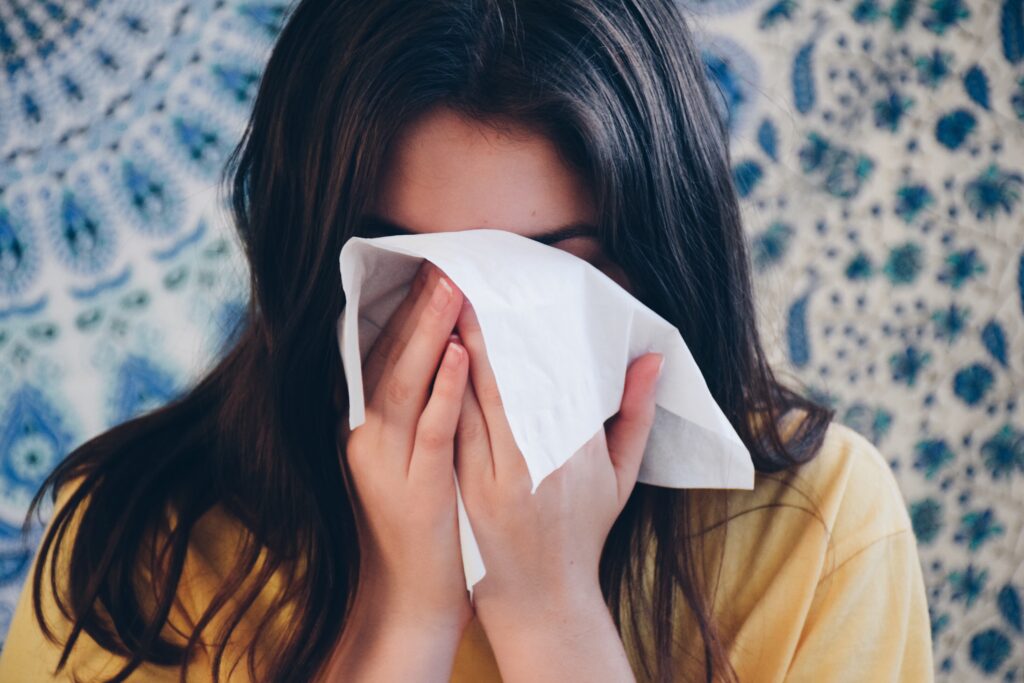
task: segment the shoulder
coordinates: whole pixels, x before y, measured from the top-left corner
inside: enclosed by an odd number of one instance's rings
[[[728,493],[730,512],[766,505],[777,506],[768,509],[784,509],[792,505],[798,510],[789,514],[763,515],[748,522],[755,527],[770,525],[790,538],[805,537],[811,527],[818,527],[828,548],[828,563],[838,566],[865,547],[896,534],[912,533],[912,527],[904,498],[891,468],[883,455],[873,443],[851,428],[833,421],[827,428],[821,446],[813,459],[785,473],[769,474],[756,473],[753,490],[733,490]]]
[[[126,660],[102,648],[85,630],[78,635],[62,670],[57,669],[64,647],[72,631],[72,614],[63,610],[62,605],[70,609],[68,598],[70,565],[69,556],[89,501],[88,495],[75,502],[86,478],[80,476],[65,483],[56,490],[56,498],[46,498],[41,511],[49,511],[49,519],[43,534],[44,538],[53,529],[58,514],[72,502],[76,503],[64,527],[64,533],[54,537],[54,542],[44,557],[41,546],[36,548],[16,604],[0,654],[0,680],[30,680],[37,681],[64,680],[72,675],[89,680],[113,676]],[[146,663],[135,671],[133,680],[158,682],[176,680],[168,669]],[[32,595],[37,589],[39,596],[39,607],[47,628],[54,638],[47,637],[38,621]],[[37,566],[40,580],[36,582]],[[54,572],[54,556],[57,560]]]
[[[851,428],[840,423],[832,422],[828,428],[822,445],[816,457],[796,470],[796,477],[807,486],[808,494],[819,506],[826,521],[840,562],[850,552],[897,533],[912,532],[912,525],[902,492],[891,468],[883,455],[873,443]]]
[[[721,569],[714,589],[717,619],[741,679],[784,678],[798,665],[817,673],[807,680],[828,678],[824,671],[833,664],[845,672],[843,680],[907,680],[890,674],[858,676],[857,651],[869,660],[883,650],[880,642],[895,635],[881,632],[854,638],[844,634],[843,628],[885,630],[879,624],[907,623],[906,635],[914,640],[912,656],[926,670],[928,618],[916,544],[905,502],[893,473],[882,453],[868,440],[849,427],[833,422],[828,426],[822,444],[812,460],[783,473],[755,475],[754,489],[718,492],[726,501],[729,523],[722,525],[722,545],[715,545]],[[885,653],[887,665],[902,666],[896,653]],[[834,650],[835,642],[846,638],[844,649]]]
[[[827,427],[823,442],[813,459],[787,471],[775,473],[756,473],[753,490],[696,491],[697,509],[714,509],[710,517],[701,516],[700,525],[713,531],[704,537],[706,571],[719,576],[718,594],[729,596],[721,605],[723,619],[735,628],[768,608],[772,619],[780,618],[776,610],[789,610],[795,620],[807,607],[822,579],[873,544],[886,542],[913,543],[913,534],[907,509],[893,473],[879,450],[869,441],[847,426],[834,422]]]
[[[245,535],[243,525],[217,505],[199,519],[192,528],[184,564],[171,607],[161,626],[160,635],[174,646],[183,647],[205,611],[215,599],[238,560]],[[47,624],[54,632],[57,642],[49,640],[42,631],[34,613],[31,598],[35,568],[43,559],[37,550],[9,626],[6,641],[0,653],[0,680],[54,680],[56,666],[73,625],[69,615],[61,612],[51,588],[53,550],[47,554],[40,583],[41,605]],[[223,680],[244,681],[247,672],[244,661],[231,673],[231,667],[245,655],[258,619],[285,585],[276,572],[263,591],[256,596],[230,639],[221,663]],[[72,649],[64,671],[86,676],[113,676],[127,660],[104,649],[83,630]],[[211,638],[220,637],[235,607],[234,596],[228,596],[227,607],[216,612],[203,632],[188,668],[189,680],[211,680],[213,649]],[[94,497],[87,493],[74,510],[59,548],[56,587],[64,597],[68,590],[69,554],[76,539],[83,514]],[[148,618],[155,618],[154,588],[149,572],[137,565],[135,577],[137,603]],[[148,662],[133,672],[132,681],[178,681],[178,666],[161,666]],[[84,478],[78,477],[58,489],[46,531],[52,527],[56,516],[82,489]],[[285,626],[276,619],[267,638],[276,638]],[[146,541],[160,547],[165,539],[161,530]],[[257,561],[257,568],[266,555],[261,553]],[[172,514],[168,524],[176,524]],[[16,671],[22,678],[9,675]]]

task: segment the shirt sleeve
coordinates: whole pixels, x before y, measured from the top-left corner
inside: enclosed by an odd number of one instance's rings
[[[822,578],[818,585],[785,680],[791,683],[828,681],[832,682],[893,681],[920,683],[934,680],[931,633],[923,576],[913,530],[906,528],[877,539],[851,555]]]

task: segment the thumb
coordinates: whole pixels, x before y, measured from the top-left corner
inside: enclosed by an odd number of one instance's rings
[[[619,411],[606,425],[606,435],[609,454],[617,476],[620,506],[624,505],[636,482],[640,465],[655,414],[655,392],[663,355],[656,353],[649,353],[633,361],[627,371],[624,391]]]

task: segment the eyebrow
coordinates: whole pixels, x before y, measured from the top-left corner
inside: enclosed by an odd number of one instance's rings
[[[563,225],[540,235],[528,236],[529,238],[546,245],[550,245],[565,240],[577,237],[591,237],[595,238],[599,236],[597,227],[589,222],[581,221]],[[366,214],[361,218],[362,226],[379,235],[396,234],[405,235],[418,234],[404,226],[374,214]]]

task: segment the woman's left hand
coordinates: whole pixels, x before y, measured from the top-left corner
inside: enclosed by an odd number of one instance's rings
[[[595,628],[593,618],[610,622],[598,581],[598,564],[606,537],[633,489],[655,412],[654,393],[662,355],[649,353],[634,361],[628,369],[620,410],[581,450],[543,480],[534,494],[524,458],[516,446],[504,410],[475,313],[466,302],[455,326],[470,357],[470,382],[466,387],[455,443],[456,468],[462,497],[486,566],[486,575],[474,588],[474,607],[483,627],[491,635],[491,628],[520,631],[519,625],[536,631],[555,621],[559,630],[575,625],[589,632]]]

